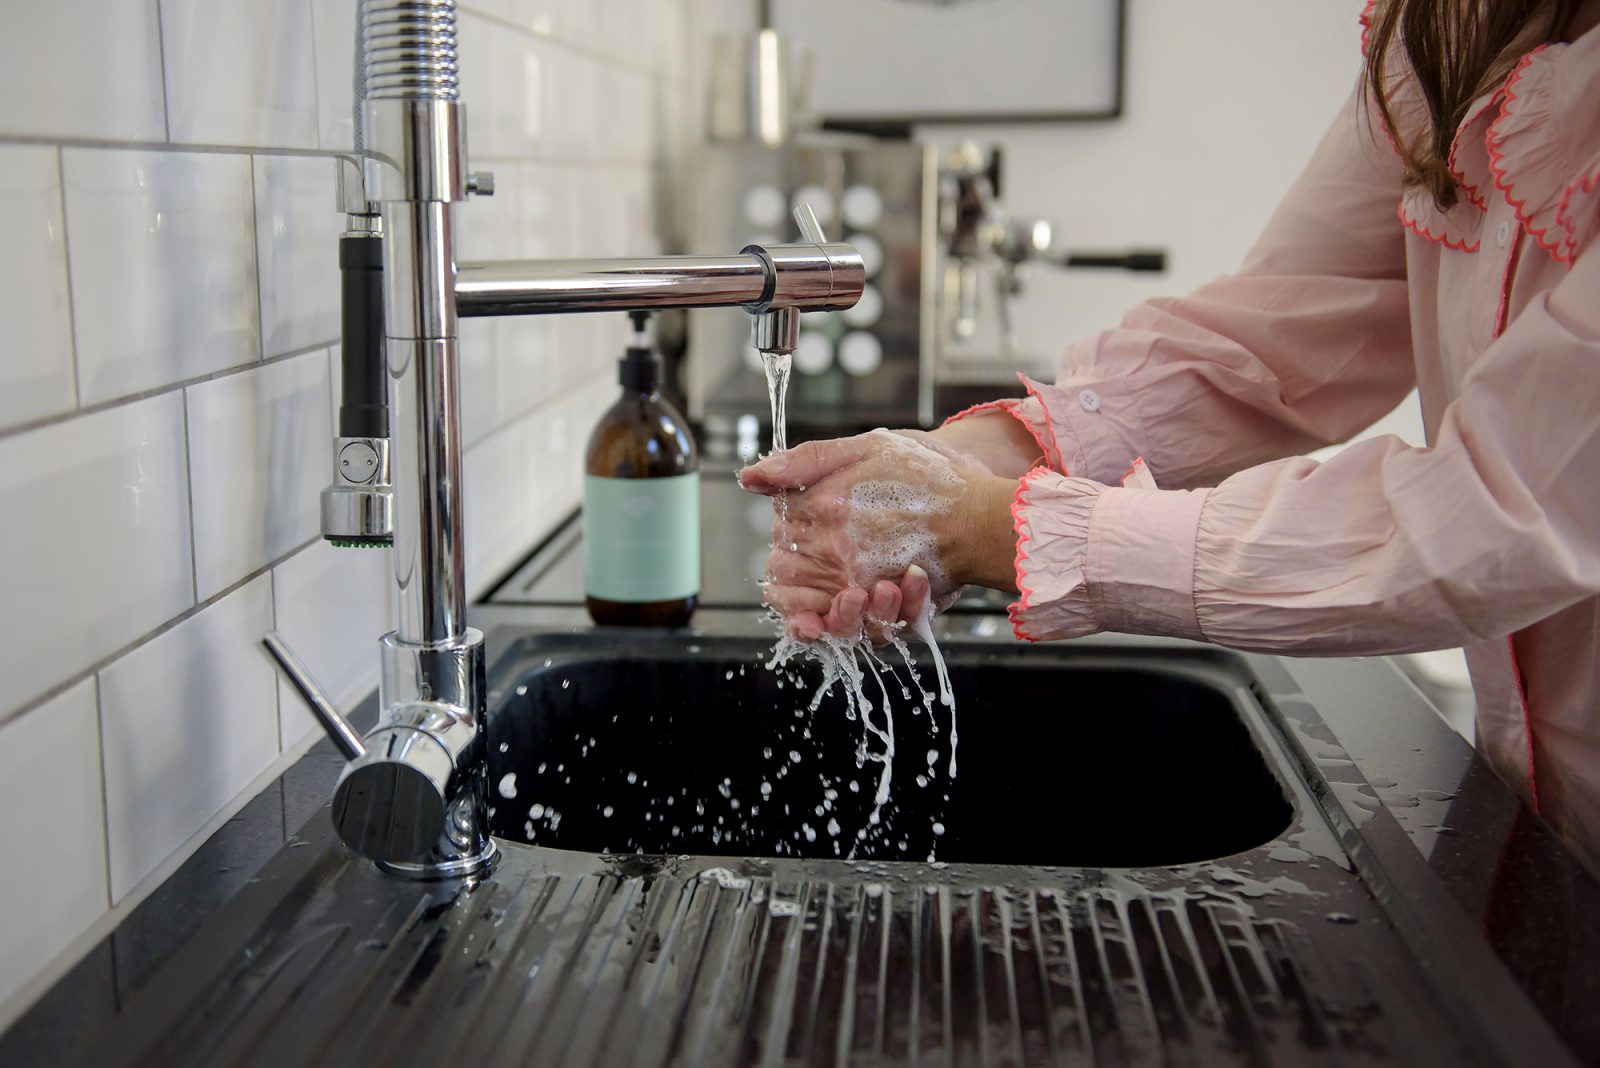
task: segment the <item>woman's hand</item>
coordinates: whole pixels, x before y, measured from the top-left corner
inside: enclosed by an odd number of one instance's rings
[[[1014,589],[1014,544],[1010,513],[1016,480],[995,475],[988,466],[924,433],[876,431],[851,438],[811,442],[768,458],[740,473],[741,484],[750,491],[787,498],[778,502],[766,589],[766,598],[785,618],[790,634],[813,641],[824,632],[853,637],[866,628],[878,640],[893,623],[918,618],[930,599],[945,608],[968,581]]]

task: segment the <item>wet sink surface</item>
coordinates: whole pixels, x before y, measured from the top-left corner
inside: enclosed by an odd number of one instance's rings
[[[957,706],[956,774],[952,778],[950,711],[936,701],[930,718],[903,663],[888,687],[896,742],[889,798],[872,822],[884,746],[847,707],[841,684],[811,709],[821,672],[815,664],[780,674],[764,667],[771,640],[628,632],[526,638],[500,663],[489,729],[493,833],[505,839],[594,853],[692,854],[1081,866],[1161,866],[1229,856],[1267,842],[1285,830],[1294,815],[1281,783],[1264,759],[1248,711],[1253,701],[1243,672],[1207,656],[1006,645],[953,645],[946,650]],[[921,686],[936,692],[935,676],[924,650],[917,663]],[[883,726],[882,695],[869,678],[872,721]]]

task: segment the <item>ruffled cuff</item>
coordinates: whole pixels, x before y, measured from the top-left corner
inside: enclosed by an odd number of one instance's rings
[[[1110,631],[1202,639],[1194,598],[1195,539],[1207,491],[1165,491],[1140,488],[1111,488],[1087,479],[1069,478],[1038,468],[1020,481],[1012,511],[1018,546],[1016,565],[1020,598],[1008,609],[1016,637],[1031,641],[1076,637],[1103,631]]]
[[[1015,636],[1023,641],[1038,641],[1083,636],[1099,631],[1088,589],[1086,567],[1090,520],[1096,502],[1107,487],[1086,479],[1072,479],[1040,466],[1021,478],[1012,506],[1013,524],[1017,539],[1016,578],[1020,599],[1007,607]]]

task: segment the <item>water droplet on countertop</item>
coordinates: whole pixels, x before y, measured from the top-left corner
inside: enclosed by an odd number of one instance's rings
[[[498,790],[500,795],[508,799],[512,799],[516,797],[517,792],[515,772],[509,772],[502,777],[498,785]]]

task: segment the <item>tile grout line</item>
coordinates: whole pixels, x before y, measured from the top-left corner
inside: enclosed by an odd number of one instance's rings
[[[303,356],[338,343],[337,340],[325,340],[275,356],[263,358],[258,356],[250,362],[181,380],[123,396],[102,401],[80,408],[0,429],[0,443],[6,439],[132,404],[235,375],[245,373]]]
[[[18,720],[67,691],[90,676],[99,673],[119,660],[167,633],[304,551],[323,538],[319,532],[225,587],[213,596],[184,610],[139,637],[48,688],[18,708],[0,714],[0,728]]]
[[[105,859],[105,901],[107,911],[115,906],[112,893],[112,867],[111,830],[109,820],[109,794],[107,778],[103,703],[99,676],[97,671],[92,677],[96,716],[96,724],[99,747],[100,780],[102,799],[103,846]]]
[[[102,151],[154,152],[322,159],[355,159],[354,151],[334,149],[301,149],[284,146],[260,146],[181,142],[67,137],[43,135],[0,134],[0,146],[35,146]],[[473,156],[474,162],[505,164],[546,164],[619,168],[654,167],[672,163],[667,156],[622,156],[542,154],[503,156],[480,153]]]
[[[276,709],[278,750],[281,756],[284,750],[283,745],[284,734],[283,725],[284,718],[281,680],[279,676],[279,669],[274,658],[269,655],[268,660],[272,666],[275,710]],[[278,597],[277,582],[277,574],[274,569],[268,581],[269,608],[272,628],[275,633],[278,627],[277,604]]]
[[[62,227],[63,266],[66,278],[69,342],[71,346],[71,366],[73,381],[73,413],[82,409],[82,374],[80,369],[77,336],[77,313],[71,267],[70,232],[67,219],[67,201],[64,162],[64,149],[58,144],[55,149],[57,168],[58,190]]]
[[[186,483],[187,522],[191,562],[191,604],[199,603],[198,588],[197,542],[195,534],[195,520],[192,454],[191,450],[192,438],[189,425],[188,389],[184,389],[181,393],[180,402],[182,413],[181,421],[184,440],[184,448]]]
[[[256,327],[257,342],[256,363],[261,364],[265,358],[267,346],[266,339],[264,282],[262,277],[259,229],[258,189],[256,179],[256,157],[253,153],[247,156],[247,165],[250,193],[250,218],[249,222],[252,272],[255,282],[255,302],[258,315]]]
[[[129,139],[81,137],[41,134],[0,133],[0,144],[31,145],[55,145],[65,147],[102,150],[152,151],[199,154],[263,155],[316,158],[354,158],[353,150],[343,149],[298,148],[293,146],[281,146],[195,142],[158,141],[135,138]]]
[[[163,0],[155,0],[155,6],[158,49],[158,63],[161,76],[162,94],[163,125],[165,142],[170,144],[172,140],[170,95],[167,74],[165,47],[165,23],[162,7]]]
[[[309,38],[311,61],[311,78],[313,93],[313,104],[312,119],[314,140],[319,150],[322,149],[323,134],[322,123],[321,98],[317,42],[317,13],[315,0],[304,0],[309,20]]]

